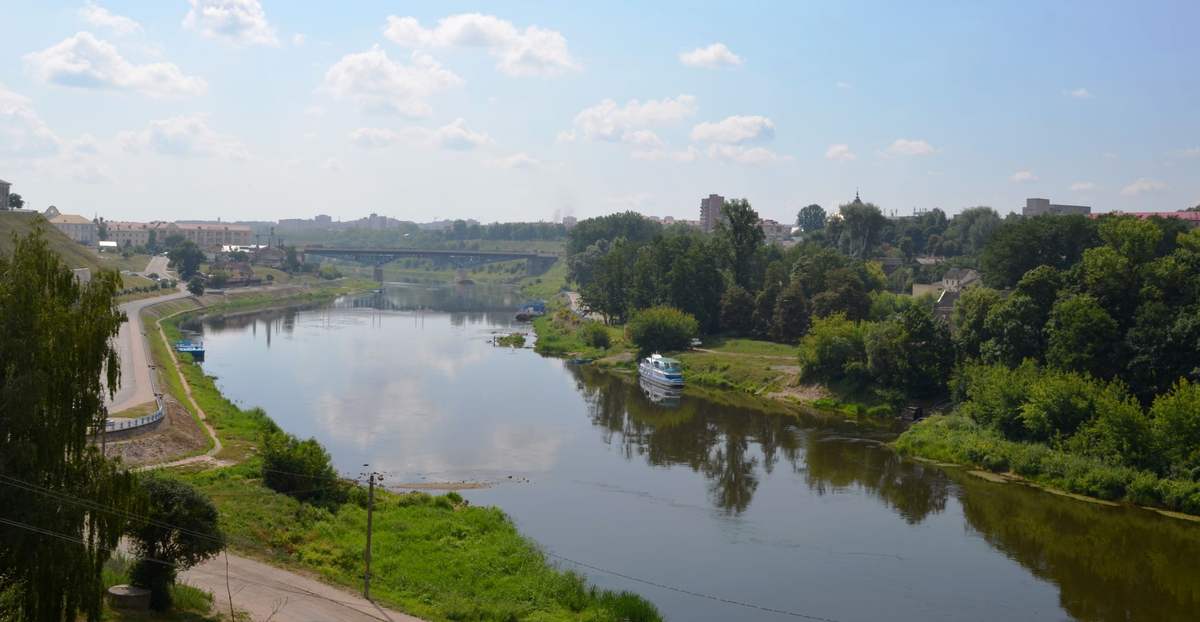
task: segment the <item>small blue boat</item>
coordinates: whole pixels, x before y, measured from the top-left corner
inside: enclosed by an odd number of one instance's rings
[[[638,368],[640,376],[648,381],[664,387],[681,389],[685,386],[681,373],[681,363],[677,360],[663,357],[656,353],[640,361]]]
[[[175,343],[175,348],[178,353],[187,353],[192,354],[194,360],[201,361],[204,359],[205,349],[203,342],[180,341]]]

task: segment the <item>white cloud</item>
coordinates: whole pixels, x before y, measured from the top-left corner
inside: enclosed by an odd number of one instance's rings
[[[692,162],[696,160],[700,152],[695,146],[689,146],[687,150],[672,153],[673,159],[680,162]]]
[[[856,160],[857,156],[850,152],[848,145],[842,144],[835,144],[830,146],[826,152],[824,158],[829,159],[836,160],[840,162],[848,162]]]
[[[1084,88],[1080,88],[1067,92],[1070,96],[1078,98],[1090,99],[1094,96]]]
[[[193,6],[183,21],[183,27],[198,32],[202,38],[218,40],[233,46],[256,45],[278,46],[280,42],[276,35],[276,29],[270,25],[262,8],[257,0],[189,0]]]
[[[135,66],[122,57],[114,46],[96,38],[89,32],[79,32],[75,36],[42,51],[25,54],[22,58],[28,71],[38,80],[67,86],[132,93],[158,99],[179,99],[199,95],[207,90],[208,84],[202,78],[184,75],[174,63],[155,63]]]
[[[301,33],[295,33],[293,37],[293,42],[294,46],[298,47],[303,46],[306,42],[307,38],[305,34]]]
[[[89,0],[85,7],[78,9],[77,13],[79,18],[94,26],[109,28],[116,36],[124,36],[143,31],[142,26],[132,19],[124,16],[114,14],[104,8],[98,6]]]
[[[1110,152],[1106,152],[1102,154],[1102,157],[1106,159],[1115,159],[1118,157],[1117,154]]]
[[[326,111],[323,107],[315,105],[308,105],[304,110],[304,114],[316,116],[320,116],[324,115]]]
[[[756,140],[768,140],[774,138],[775,126],[771,120],[762,116],[739,116],[735,115],[716,123],[708,122],[702,123],[694,127],[691,133],[691,140],[729,144],[739,144]]]
[[[652,131],[648,130],[637,130],[628,132],[623,136],[623,143],[635,149],[656,149],[665,145],[659,136]]]
[[[1032,171],[1021,171],[1010,176],[1011,181],[1020,183],[1025,182],[1032,182],[1040,180]]]
[[[590,141],[601,140],[612,142],[631,143],[637,139],[633,128],[674,123],[695,114],[697,109],[694,96],[683,94],[674,99],[652,100],[642,103],[635,99],[622,106],[609,98],[594,106],[583,110],[573,120],[574,129],[558,133],[558,142],[568,143],[580,140]]]
[[[241,160],[247,158],[247,153],[243,145],[231,136],[218,134],[209,127],[201,116],[177,117],[150,121],[148,128],[140,132],[126,131],[119,134],[117,138],[117,145],[127,150],[137,152],[150,152],[166,155],[183,157],[210,156]]]
[[[1200,147],[1193,147],[1191,148],[1176,150],[1168,152],[1168,155],[1175,157],[1186,158],[1190,158],[1200,156]]]
[[[680,61],[686,66],[716,68],[728,66],[740,66],[744,64],[744,60],[736,55],[726,46],[722,43],[716,43],[703,48],[697,48],[689,52],[680,52]]]
[[[1125,196],[1135,196],[1148,193],[1162,193],[1169,189],[1167,185],[1162,182],[1156,180],[1145,178],[1140,179],[1122,190],[1121,194]]]
[[[0,156],[25,157],[34,157],[50,155],[59,151],[62,141],[38,116],[31,106],[32,99],[8,90],[0,83]]]
[[[709,157],[733,163],[751,166],[769,166],[794,160],[793,156],[780,156],[771,151],[761,147],[749,148],[742,146],[719,144],[713,144],[707,150]]]
[[[854,87],[849,83],[845,82],[837,82],[836,87],[840,89],[853,90]]]
[[[652,205],[656,203],[656,197],[652,194],[643,192],[636,195],[621,197],[607,197],[602,199],[603,202],[609,204],[628,204],[640,208],[646,206]]]
[[[382,148],[390,146],[399,138],[400,134],[390,129],[384,128],[374,128],[362,127],[347,133],[347,136],[353,145],[361,147],[367,147]]]
[[[335,172],[343,169],[343,165],[337,158],[329,157],[317,166],[321,169]]]
[[[508,76],[524,77],[531,76],[548,78],[579,70],[581,66],[569,53],[567,41],[559,32],[533,26],[528,27],[521,33],[512,22],[494,16],[472,13],[448,16],[439,20],[438,26],[432,30],[424,29],[416,18],[389,16],[382,34],[398,45],[411,48],[433,47],[437,48],[486,49],[490,55],[500,59],[495,68]]]
[[[406,128],[402,133],[407,136],[418,137],[417,145],[430,149],[442,149],[462,151],[469,151],[482,147],[495,145],[496,141],[485,133],[474,132],[467,127],[467,122],[462,117],[449,124],[435,129],[416,127]]]
[[[911,141],[904,139],[897,139],[886,151],[892,154],[903,155],[918,155],[934,153],[935,149],[929,144],[922,140]]]
[[[1091,182],[1081,182],[1070,185],[1068,188],[1069,191],[1089,191],[1094,190],[1098,187],[1095,183]]]
[[[351,98],[361,110],[416,117],[428,116],[433,113],[425,98],[463,84],[460,78],[427,55],[413,52],[411,64],[390,60],[383,49],[376,45],[366,52],[346,55],[326,72],[324,83],[316,90],[331,93],[336,99]]]
[[[521,169],[534,170],[543,168],[543,164],[537,159],[522,152],[508,156],[497,158],[488,158],[484,160],[484,164],[491,167],[502,169],[511,169],[516,168]]]

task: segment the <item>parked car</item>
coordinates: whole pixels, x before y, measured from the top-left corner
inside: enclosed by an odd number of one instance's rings
[[[702,341],[698,338],[692,338],[690,342],[690,347],[695,348],[702,346]]]

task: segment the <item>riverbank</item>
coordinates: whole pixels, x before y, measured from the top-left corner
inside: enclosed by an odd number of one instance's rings
[[[993,481],[1011,481],[1033,484],[1054,493],[1065,494],[1084,500],[1140,506],[1174,517],[1200,521],[1200,483],[1188,481],[1160,478],[1151,473],[1113,464],[1106,460],[1055,450],[1043,444],[1008,441],[993,430],[982,428],[965,416],[953,414],[948,416],[937,415],[913,426],[892,444],[901,455],[980,470],[987,474],[995,474]]]
[[[558,569],[534,542],[520,535],[511,519],[497,508],[473,508],[454,492],[436,498],[424,493],[402,494],[376,488],[371,596],[383,604],[433,620],[662,620],[654,606],[635,594],[595,589],[578,573]],[[216,457],[235,465],[215,468],[200,464],[172,470],[174,474],[195,484],[219,506],[222,527],[236,551],[283,568],[310,571],[329,583],[353,590],[362,589],[366,504],[363,488],[351,487],[347,502],[319,507],[270,490],[263,484],[260,452],[263,435],[278,428],[261,408],[242,408],[222,395],[213,378],[182,354],[178,365],[184,379],[169,388],[186,403],[185,391],[189,390],[224,446]],[[321,299],[339,294],[330,290],[286,297],[247,296],[225,301],[189,300],[163,305],[147,318],[161,324],[169,342],[183,337],[178,327],[197,313],[225,313]],[[343,480],[313,486],[355,486]],[[161,370],[166,377],[176,377],[169,362]]]

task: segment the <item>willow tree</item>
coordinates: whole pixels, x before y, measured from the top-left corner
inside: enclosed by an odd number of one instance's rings
[[[81,283],[49,247],[40,230],[23,239],[14,238],[14,254],[0,257],[0,618],[32,621],[99,620],[102,600],[101,568],[126,527],[125,513],[137,510],[133,476],[105,458],[87,439],[104,425],[104,378],[111,389],[117,387],[119,363],[112,343],[125,316],[113,303],[121,283],[115,271],[100,271],[89,283]]]

